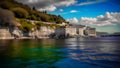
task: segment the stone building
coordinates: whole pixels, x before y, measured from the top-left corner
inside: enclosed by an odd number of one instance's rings
[[[78,37],[82,37],[85,36],[84,33],[84,29],[85,31],[86,27],[82,25],[77,25],[75,26],[77,34]]]
[[[96,29],[95,28],[87,27],[86,28],[87,36],[90,37],[96,37]]]

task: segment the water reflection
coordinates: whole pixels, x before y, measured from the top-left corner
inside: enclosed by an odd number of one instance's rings
[[[5,53],[1,55],[4,56],[0,58],[2,58],[5,63],[1,63],[3,67],[15,68],[19,66],[23,68],[24,67],[39,67],[37,68],[41,67],[43,68],[43,66],[46,67],[55,67],[50,64],[52,64],[63,58],[65,58],[65,52],[63,52],[61,48],[54,47],[57,46],[57,42],[56,42],[52,40],[35,40],[37,41],[33,40],[8,40],[10,41],[6,41],[6,43],[6,44],[3,44],[2,42],[2,45],[0,47],[3,46],[4,46],[8,47],[5,50],[1,49],[0,51]],[[6,57],[6,58],[3,59],[3,57]],[[6,46],[6,45],[7,44],[8,45],[10,46]]]
[[[37,40],[1,40],[0,43],[0,64],[1,68],[119,68],[120,66],[120,45],[118,39],[117,41],[111,40],[109,42],[107,38],[107,41],[101,39],[91,38],[70,38],[72,39],[58,40],[51,39]]]
[[[119,42],[113,41],[115,42],[111,41],[106,40],[108,41],[98,40],[100,41],[96,40],[98,41],[93,40],[89,39],[91,40],[87,39],[88,40],[84,39],[85,40],[78,38],[74,39],[70,39],[66,40],[68,45],[69,51],[69,57],[70,57],[75,60],[82,62],[93,64],[105,67],[109,67],[118,68],[120,63],[119,59],[120,60],[119,56],[120,58],[120,47]]]

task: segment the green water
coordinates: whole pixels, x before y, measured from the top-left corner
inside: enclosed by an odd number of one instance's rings
[[[52,40],[10,40],[8,41],[1,41],[1,50],[0,52],[2,56],[1,57],[2,59],[0,60],[3,60],[3,63],[1,63],[3,67],[14,68],[18,68],[29,67],[27,68],[31,67],[29,68],[33,67],[31,68],[35,67],[33,68],[38,67],[38,68],[40,67],[45,68],[43,67],[48,68],[48,67],[50,68],[54,68],[56,67],[51,64],[53,64],[61,59],[65,58],[65,52],[62,52],[60,47],[56,47],[60,45],[61,44],[56,42],[58,41]]]

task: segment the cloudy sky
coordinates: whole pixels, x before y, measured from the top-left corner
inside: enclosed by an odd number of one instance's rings
[[[96,27],[98,31],[102,31],[111,33],[116,32],[120,32],[120,0],[16,0],[25,4],[27,4],[32,7],[35,6],[39,11],[43,11],[45,10],[49,12],[47,13],[53,14],[60,15],[65,19],[71,23],[74,24],[81,24],[93,27]]]

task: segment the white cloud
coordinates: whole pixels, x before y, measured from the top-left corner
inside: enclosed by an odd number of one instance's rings
[[[68,12],[62,12],[59,14],[68,14],[80,12],[76,10],[72,10]],[[61,11],[60,9],[59,11]]]
[[[80,6],[93,4],[104,2],[106,0],[93,0],[95,1],[90,1],[82,2],[78,4],[76,4]]]
[[[74,0],[62,0],[58,2],[56,0],[55,3],[56,1],[55,5],[58,6],[69,6],[74,4],[78,1]]]
[[[71,24],[77,24],[78,23],[78,19],[74,17],[75,18],[67,19],[67,21]]]
[[[100,26],[98,27],[107,26],[114,26],[120,24],[120,13],[115,12],[117,13],[111,13],[107,12],[105,13],[107,14],[98,16],[95,18],[81,17],[81,19],[79,20],[76,18],[75,17],[70,19],[67,19],[68,22],[70,22],[70,24],[79,24],[89,26],[95,26],[93,27],[98,26],[96,27]]]
[[[51,5],[48,7],[37,9],[40,11],[47,11],[45,10],[49,11],[53,11],[56,10],[56,7],[53,5]]]
[[[57,7],[65,6],[69,6],[74,4],[78,2],[75,0],[17,0],[15,1],[21,2],[25,4],[27,4],[32,7],[34,7],[32,6],[37,7],[35,8],[41,11],[43,10],[50,11],[54,11],[58,8]],[[53,8],[52,9],[52,7],[53,7]]]
[[[103,26],[116,25],[119,23],[120,25],[120,13],[112,13],[106,12],[105,16],[101,15],[96,18],[92,18],[82,17],[81,18],[79,22],[80,22],[80,24],[91,26]]]
[[[79,11],[76,10],[71,10],[70,13],[75,13]]]

